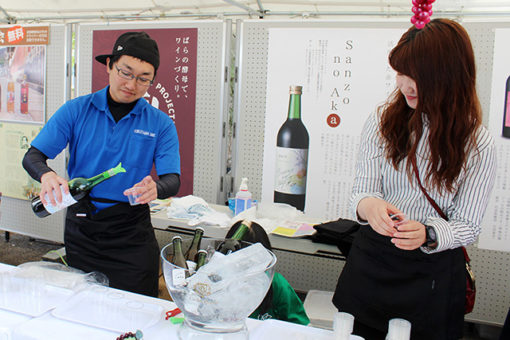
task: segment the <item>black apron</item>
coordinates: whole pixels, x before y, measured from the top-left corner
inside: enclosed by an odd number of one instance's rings
[[[464,319],[465,287],[464,257],[460,248],[427,255],[418,249],[411,251],[401,250],[391,243],[391,238],[380,235],[367,225],[361,227],[354,241],[345,266],[339,278],[333,299],[334,305],[341,311],[351,313],[357,321],[386,334],[389,320],[393,318],[404,318],[412,323],[411,339],[457,340],[461,338]]]
[[[151,223],[149,206],[146,204],[131,206],[127,203],[119,203],[93,214],[95,207],[87,197],[67,209],[64,237],[66,255],[69,265],[87,272],[96,271],[103,273],[108,277],[110,287],[156,297],[158,296],[159,261],[159,247]]]

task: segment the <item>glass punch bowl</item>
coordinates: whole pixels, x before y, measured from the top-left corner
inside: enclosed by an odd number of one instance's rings
[[[185,321],[178,331],[179,339],[248,339],[246,319],[260,304],[264,298],[271,284],[275,269],[276,257],[271,251],[263,248],[270,255],[264,254],[265,257],[270,259],[269,264],[255,269],[251,265],[248,271],[240,274],[237,268],[230,267],[226,274],[218,273],[205,275],[199,271],[193,275],[186,269],[179,267],[173,264],[168,259],[173,255],[173,245],[170,243],[161,250],[162,267],[167,288],[174,302],[184,314]],[[211,254],[225,239],[203,238],[201,242],[201,249],[205,249]],[[182,248],[185,252],[191,243],[192,237],[183,237]],[[246,242],[241,242],[243,248],[251,244]],[[184,282],[182,276],[186,277]]]

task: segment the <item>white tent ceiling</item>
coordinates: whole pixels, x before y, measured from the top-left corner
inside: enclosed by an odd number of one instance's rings
[[[355,1],[341,0],[108,0],[1,0],[0,5],[0,22],[6,23],[38,21],[55,21],[74,22],[88,20],[120,20],[186,18],[223,17],[237,17],[266,18],[287,16],[292,17],[298,16],[320,18],[331,16],[359,15],[411,16],[411,0],[359,0]],[[510,15],[510,0],[437,0],[433,5],[433,9],[436,15],[471,16],[493,16]]]

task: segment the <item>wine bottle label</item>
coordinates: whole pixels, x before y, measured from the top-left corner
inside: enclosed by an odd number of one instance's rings
[[[50,203],[46,205],[44,205],[45,209],[51,214],[52,214],[67,207],[76,203],[78,203],[77,202],[70,193],[66,194],[65,194],[62,186],[60,186],[61,191],[62,195],[62,202],[55,202],[58,204],[54,205]],[[50,200],[48,194],[45,194],[45,199],[48,203]],[[55,198],[55,193],[53,190],[53,195]]]
[[[276,149],[276,161],[275,184],[275,191],[283,193],[300,195],[306,193],[306,181],[308,157],[308,149],[301,149],[278,147]]]
[[[186,284],[185,271],[185,270],[180,268],[176,268],[172,270],[172,278],[174,286],[183,286]]]

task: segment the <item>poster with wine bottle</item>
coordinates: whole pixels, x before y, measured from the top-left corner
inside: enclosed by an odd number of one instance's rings
[[[510,104],[510,56],[510,47],[508,43],[510,39],[510,28],[500,28],[495,30],[494,47],[492,65],[492,80],[488,128],[495,139],[497,154],[497,168],[496,181],[490,198],[479,238],[478,248],[502,251],[510,251],[510,220],[509,216],[510,198]]]
[[[37,123],[44,124],[45,120],[45,85],[46,47],[49,37],[48,26],[37,27],[31,26],[18,26],[0,27],[0,120],[4,121]]]
[[[311,216],[323,219],[335,219],[349,216],[348,205],[354,174],[354,168],[362,126],[368,115],[384,102],[394,89],[394,73],[387,61],[389,52],[406,29],[324,28],[309,29],[293,28],[270,28],[269,36],[264,143],[263,178],[261,200],[289,204]]]
[[[158,44],[160,56],[160,64],[152,86],[148,87],[147,91],[144,97],[151,105],[159,109],[174,120],[179,138],[181,165],[181,184],[178,197],[193,194],[193,188],[195,129],[195,109],[197,58],[197,44],[198,34],[196,28],[165,28],[163,29],[144,29]],[[92,55],[109,54],[118,36],[131,30],[94,30],[93,35],[93,48]],[[95,61],[92,65],[92,91],[98,91],[108,84],[108,76],[102,64]],[[156,176],[154,168],[151,175]]]

